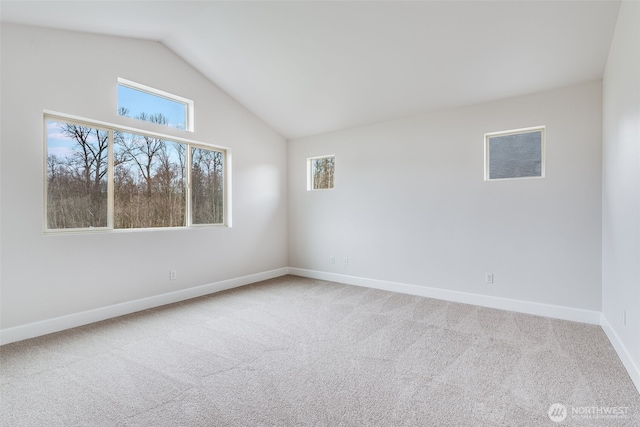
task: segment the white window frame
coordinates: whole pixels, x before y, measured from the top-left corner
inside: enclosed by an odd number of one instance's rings
[[[318,191],[333,190],[335,187],[335,166],[336,168],[335,159],[336,156],[333,154],[326,155],[311,157],[307,158],[307,191]],[[326,158],[334,158],[334,169],[333,186],[329,188],[313,188],[313,160],[325,159]]]
[[[118,86],[123,86],[155,96],[167,99],[179,103],[186,105],[185,131],[194,132],[194,101],[171,93],[138,83],[133,81],[118,77]]]
[[[515,129],[504,131],[492,132],[484,134],[484,181],[490,181],[518,180],[523,179],[539,179],[545,177],[546,163],[546,126],[541,125],[531,127]],[[490,159],[489,142],[490,138],[498,136],[504,136],[536,132],[541,131],[541,172],[540,176],[506,177],[508,178],[490,178]]]
[[[229,229],[232,225],[231,170],[231,148],[199,142],[184,138],[100,121],[48,110],[43,110],[43,117],[43,190],[43,230],[45,234],[69,234],[103,232],[130,232],[198,228],[224,227]],[[114,228],[114,203],[115,195],[113,186],[114,176],[113,158],[114,154],[114,131],[130,133],[186,144],[186,155],[187,181],[185,192],[186,201],[185,226],[138,228]],[[109,133],[108,160],[107,207],[107,227],[70,228],[60,228],[53,229],[48,227],[47,174],[47,127],[45,123],[50,120],[64,122],[100,129]],[[191,216],[191,147],[220,151],[224,154],[223,187],[223,201],[224,205],[223,222],[219,224],[193,224]]]

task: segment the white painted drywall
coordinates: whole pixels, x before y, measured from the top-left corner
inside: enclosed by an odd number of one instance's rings
[[[602,250],[602,309],[603,315],[625,348],[636,367],[636,375],[640,375],[640,308],[640,2],[624,1],[621,6],[603,81],[603,186],[602,203],[603,207]],[[623,310],[626,310],[627,321],[624,327]]]
[[[287,230],[286,141],[162,45],[154,42],[2,24],[1,89],[2,93],[1,150],[1,325],[3,329],[271,270],[287,266]],[[191,140],[231,147],[233,166],[233,227],[64,235],[43,235],[43,110],[50,110],[123,125],[136,126],[142,123],[117,116],[116,84],[118,76],[195,100],[195,132],[185,135]],[[163,128],[161,132],[185,136],[181,131]],[[169,281],[169,269],[177,271],[177,280]]]
[[[596,311],[601,311],[601,81],[561,89],[420,116],[289,141],[289,267],[528,301]],[[483,180],[483,133],[538,125],[546,125],[546,178],[487,182]],[[306,158],[327,154],[336,154],[335,190],[306,192]],[[494,284],[484,284],[485,272],[494,273]]]

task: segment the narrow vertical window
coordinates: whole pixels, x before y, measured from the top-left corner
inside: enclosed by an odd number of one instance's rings
[[[191,149],[192,162],[191,160],[191,188],[192,224],[222,224],[224,220],[224,154],[219,151],[197,147]]]
[[[108,227],[108,170],[109,132],[99,128],[72,123],[68,123],[51,120],[46,120],[46,188],[47,228],[52,229],[64,229]]]
[[[544,163],[545,127],[538,127],[491,133],[485,134],[485,180],[491,180],[544,177]]]
[[[308,182],[307,189],[310,190],[333,189],[334,185],[335,159],[334,155],[310,158],[309,157],[307,166],[308,172]]]

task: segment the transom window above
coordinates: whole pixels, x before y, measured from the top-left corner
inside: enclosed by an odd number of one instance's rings
[[[334,189],[334,183],[335,161],[335,155],[327,155],[329,156],[324,156],[309,158],[307,161],[307,171],[308,175],[307,184],[307,188],[309,191],[313,190]]]
[[[179,96],[124,79],[118,78],[118,115],[128,117],[188,131],[193,131],[193,111],[194,105],[193,101]]]
[[[494,180],[524,178],[539,178],[544,177],[545,155],[545,126],[489,133],[485,134],[485,180]]]

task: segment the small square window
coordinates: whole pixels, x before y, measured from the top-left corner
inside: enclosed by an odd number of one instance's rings
[[[137,83],[120,78],[118,78],[118,115],[159,124],[165,126],[189,131],[193,131],[193,101],[188,99],[184,98]]]
[[[311,190],[334,189],[335,155],[329,155],[329,156],[325,156],[310,158],[309,157],[307,165],[308,173],[308,181],[307,190]]]
[[[491,133],[485,134],[485,180],[491,180],[544,177],[544,148],[545,140],[544,135],[545,127],[538,127]]]

